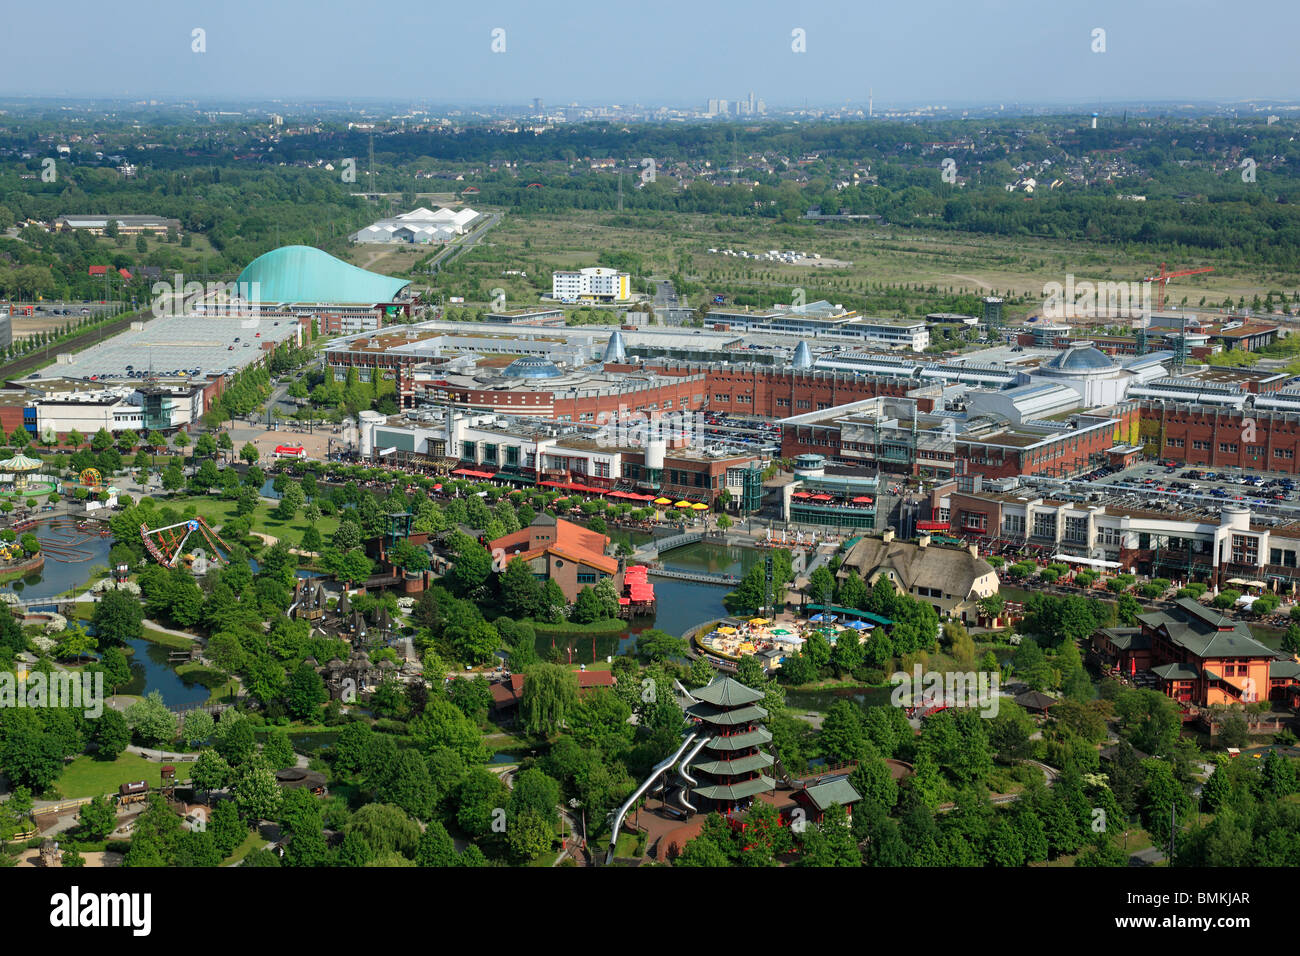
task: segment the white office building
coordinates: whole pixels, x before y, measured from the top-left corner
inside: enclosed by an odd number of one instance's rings
[[[593,267],[574,271],[558,271],[553,274],[552,298],[563,303],[595,302],[621,302],[630,299],[630,274],[612,269],[599,267]]]

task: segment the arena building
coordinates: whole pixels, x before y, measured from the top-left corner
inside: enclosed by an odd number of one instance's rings
[[[236,284],[239,288],[257,289],[257,300],[262,304],[283,303],[320,303],[361,304],[392,303],[410,284],[409,280],[381,275],[352,265],[313,247],[303,246],[286,246],[270,251],[255,259],[239,275]]]

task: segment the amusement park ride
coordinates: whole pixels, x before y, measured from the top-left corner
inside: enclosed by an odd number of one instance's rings
[[[186,543],[197,534],[198,540],[206,543],[211,550],[211,558],[219,563],[227,560],[224,555],[230,553],[230,548],[205,521],[200,515],[181,522],[150,530],[145,523],[140,526],[140,533],[148,553],[164,567],[175,568],[183,557],[195,573],[204,573],[209,555],[197,547],[192,553],[185,550]]]

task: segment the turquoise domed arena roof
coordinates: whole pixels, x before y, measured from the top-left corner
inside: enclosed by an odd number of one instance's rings
[[[381,275],[352,265],[313,247],[296,245],[278,248],[256,258],[240,274],[237,281],[240,285],[258,283],[257,298],[263,302],[375,303],[391,301],[398,292],[410,284],[410,280]]]

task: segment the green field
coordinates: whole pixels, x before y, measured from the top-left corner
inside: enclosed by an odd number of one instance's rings
[[[242,842],[223,862],[223,866],[232,865],[240,861],[251,852],[269,844],[257,831],[250,831],[248,835]]]
[[[161,785],[160,771],[163,763],[147,760],[142,756],[124,752],[114,761],[100,761],[85,755],[79,756],[66,765],[55,785],[60,795],[65,799],[71,799],[116,793],[121,784],[145,779],[153,789]],[[188,780],[190,775],[190,765],[185,763],[175,764],[178,781]]]
[[[874,225],[784,223],[718,215],[568,211],[554,214],[506,215],[484,240],[434,283],[439,292],[462,295],[475,282],[484,290],[503,287],[512,306],[536,304],[550,283],[533,284],[554,270],[596,264],[596,250],[608,249],[640,256],[646,274],[665,276],[677,273],[713,292],[733,287],[770,290],[773,302],[789,302],[792,289],[803,288],[809,301],[863,293],[871,283],[919,285],[942,292],[1029,297],[1036,312],[1046,281],[1062,281],[1066,273],[1092,281],[1138,281],[1159,270],[1152,253],[1105,244],[1033,238],[1022,239]],[[1214,265],[1215,272],[1175,280],[1168,288],[1167,303],[1196,307],[1205,296],[1208,305],[1273,289],[1293,289],[1300,281],[1296,273],[1264,269],[1226,253],[1216,259],[1189,257],[1178,262],[1178,269]],[[846,265],[816,265],[759,262],[707,252],[711,248],[764,252],[773,248],[803,250]],[[507,270],[524,270],[529,278],[502,275]],[[1008,310],[1029,314],[1030,305]]]
[[[192,504],[198,515],[219,531],[221,526],[236,515],[236,503],[209,496],[193,496],[181,495],[174,498],[159,497],[155,499],[159,505],[182,510]],[[287,521],[274,517],[272,512],[276,506],[262,501],[253,515],[252,528],[258,532],[286,539],[291,547],[297,547],[309,523],[306,517],[300,513],[294,519]],[[314,524],[327,541],[338,528],[339,520],[336,515],[324,515]]]

